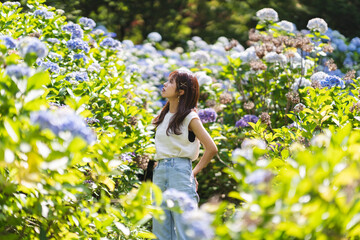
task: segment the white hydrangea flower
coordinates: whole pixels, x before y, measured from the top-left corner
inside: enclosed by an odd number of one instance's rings
[[[255,147],[259,148],[260,149],[266,149],[267,146],[265,141],[260,139],[251,139],[245,138],[241,145],[242,150],[243,149],[246,149],[251,148],[251,149]]]
[[[294,80],[296,81],[292,84],[291,89],[294,91],[298,90],[299,86],[299,82],[300,83],[300,87],[306,87],[311,85],[311,84],[310,80],[303,78],[300,77]],[[301,79],[301,84],[300,82]]]
[[[192,71],[185,67],[182,67],[176,70],[178,73],[183,73],[187,74],[191,76],[193,76],[194,74]],[[195,75],[197,78],[199,80],[198,74],[197,76],[195,73]],[[202,73],[204,72],[200,72],[198,73]]]
[[[307,28],[312,31],[319,31],[321,33],[325,33],[328,29],[327,23],[321,18],[314,18],[308,21]]]
[[[199,86],[204,85],[202,84],[209,85],[211,82],[212,84],[212,80],[211,77],[207,76],[205,71],[199,71],[201,72],[196,72],[195,75],[196,76],[198,80]]]
[[[192,41],[197,42],[198,41],[202,41],[202,38],[198,36],[193,36],[192,39]]]
[[[61,9],[57,9],[55,12],[59,15],[63,15],[65,12],[65,11]]]
[[[156,32],[152,32],[148,34],[147,38],[151,41],[156,42],[160,42],[162,40],[162,36],[158,33]]]
[[[285,20],[283,20],[278,23],[278,24],[280,28],[281,29],[288,32],[294,32],[295,28],[293,23]]]
[[[208,45],[205,41],[201,40],[195,42],[195,46],[198,48],[204,49],[208,47]]]
[[[311,144],[311,145],[319,147],[325,147],[325,148],[329,147],[331,139],[331,133],[327,128],[326,130],[325,128],[324,133],[321,133],[313,137],[310,142]]]
[[[259,18],[260,22],[273,21],[275,22],[278,21],[278,14],[274,9],[270,8],[264,8],[258,11],[257,10],[256,16]]]
[[[265,61],[271,63],[278,63],[285,64],[287,61],[286,56],[282,54],[279,54],[275,52],[270,52],[266,54],[264,58]]]
[[[8,2],[3,3],[3,6],[11,7],[15,6],[16,7],[20,7],[21,6],[20,2],[16,1],[17,2],[12,2],[8,1]]]
[[[324,80],[325,80],[325,78],[329,75],[324,72],[320,71],[315,73],[310,77],[311,82],[320,82]]]
[[[207,52],[200,50],[199,50],[195,52],[191,52],[190,56],[196,61],[200,63],[205,63],[209,62],[210,58],[209,54]]]
[[[225,46],[229,44],[229,42],[228,38],[224,37],[225,36],[220,36],[217,40],[217,42],[221,43],[224,47]]]
[[[236,52],[231,55],[231,58],[239,58],[241,59],[243,63],[247,63],[251,61],[256,60],[258,59],[254,46],[252,46],[241,52]]]

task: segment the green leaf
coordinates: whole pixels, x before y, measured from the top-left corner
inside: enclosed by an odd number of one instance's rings
[[[13,122],[11,119],[7,118],[4,121],[4,126],[8,134],[13,141],[13,142],[17,143],[19,140],[19,128],[16,122]]]
[[[156,237],[153,233],[149,232],[141,231],[142,232],[138,232],[138,233],[134,235],[137,237],[149,239],[149,238],[152,239],[156,239]]]
[[[28,77],[27,87],[27,91],[29,91],[33,89],[38,89],[42,88],[43,85],[46,85],[50,83],[50,76],[48,72],[46,71],[44,72],[39,72],[35,74],[29,78]]]

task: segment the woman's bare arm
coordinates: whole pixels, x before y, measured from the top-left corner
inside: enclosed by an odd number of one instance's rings
[[[195,176],[204,168],[205,168],[212,158],[214,156],[217,154],[218,150],[216,145],[209,134],[203,126],[199,118],[196,118],[192,119],[189,125],[189,126],[196,136],[200,141],[206,150],[198,163],[193,170],[194,176]]]

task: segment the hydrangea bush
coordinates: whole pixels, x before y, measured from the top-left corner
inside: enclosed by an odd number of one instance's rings
[[[16,240],[20,236],[26,239],[136,239],[153,238],[150,221],[152,216],[161,219],[162,192],[153,184],[139,181],[154,153],[152,120],[166,102],[160,96],[160,90],[170,72],[181,67],[183,71],[192,71],[198,78],[201,91],[198,114],[220,150],[218,155],[198,177],[202,208],[193,208],[184,194],[170,191],[164,194],[165,200],[173,206],[177,201],[188,229],[187,234],[192,239],[301,239],[354,238],[359,236],[359,173],[357,175],[360,114],[359,89],[356,74],[357,65],[358,42],[356,38],[350,41],[334,30],[329,30],[325,20],[318,18],[310,19],[306,30],[298,31],[290,21],[280,20],[277,11],[269,8],[259,10],[256,15],[259,21],[255,29],[250,30],[248,45],[246,49],[234,39],[220,37],[214,44],[210,44],[195,36],[187,41],[187,48],[168,49],[160,34],[152,32],[143,44],[136,45],[129,40],[119,41],[91,19],[82,17],[75,23],[66,21],[61,10],[48,7],[39,1],[27,1],[29,10],[25,13],[18,2],[7,2],[0,5],[2,28],[0,39],[0,82],[2,87],[0,91],[0,161],[0,236]],[[338,69],[336,64],[343,61],[344,65]],[[151,195],[156,203],[151,204]]]

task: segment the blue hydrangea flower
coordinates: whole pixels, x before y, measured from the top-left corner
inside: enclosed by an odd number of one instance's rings
[[[11,7],[15,7],[16,8],[21,6],[20,2],[17,1],[13,2],[7,1],[8,2],[4,2],[3,5],[4,6],[11,8]]]
[[[214,233],[211,227],[212,220],[212,216],[198,208],[197,202],[190,198],[187,193],[176,190],[177,189],[170,188],[163,193],[163,198],[165,202],[169,208],[178,207],[182,210],[181,221],[184,225],[186,230],[185,233],[189,238],[191,240],[208,240],[213,239]]]
[[[132,64],[127,66],[126,65],[126,69],[131,73],[138,72],[140,72],[140,69],[138,65],[136,64]]]
[[[43,9],[39,9],[34,11],[34,16],[41,16],[45,18],[46,19],[52,19],[54,17],[54,13]]]
[[[83,59],[84,62],[87,62],[87,58],[85,54],[81,53],[79,54],[74,54],[73,58],[74,60],[78,60]]]
[[[91,33],[95,35],[103,35],[106,33],[102,30],[100,29],[96,29],[91,32]]]
[[[247,176],[246,175],[245,181],[247,184],[254,185],[260,185],[258,184],[269,182],[272,178],[274,176],[272,172],[268,170],[262,169],[258,169],[256,170]]]
[[[70,132],[73,136],[77,136],[82,137],[89,145],[96,141],[96,136],[89,127],[88,128],[83,118],[78,115],[73,111],[67,108],[63,108],[55,111],[44,111],[32,112],[30,116],[31,121],[35,124],[39,125],[41,129],[50,129],[54,134],[59,135],[60,132]]]
[[[238,127],[249,127],[250,125],[249,126],[248,122],[257,123],[257,122],[259,119],[257,116],[253,115],[244,115],[244,117],[240,119],[240,120],[236,122],[235,126]]]
[[[333,75],[329,75],[322,81],[320,81],[320,83],[322,87],[326,87],[330,88],[338,86],[339,87],[343,88],[345,87],[345,83],[340,77]]]
[[[189,197],[187,193],[176,190],[177,189],[170,188],[163,193],[163,198],[166,203],[167,203],[168,207],[171,207],[176,206],[180,207],[183,212],[188,212],[193,211],[198,209],[197,203],[192,199]]]
[[[214,237],[214,232],[211,226],[212,220],[213,222],[213,217],[209,214],[199,209],[194,211],[184,213],[181,217],[183,224],[184,222],[185,228],[185,233],[188,237],[191,240],[212,240]]]
[[[103,35],[113,38],[114,38],[118,35],[117,34],[113,32],[107,32]]]
[[[24,77],[30,77],[33,73],[34,72],[33,69],[28,67],[24,65],[18,64],[20,65],[11,65],[7,66],[5,72],[8,76],[13,77],[18,79],[22,79]]]
[[[52,43],[53,44],[60,44],[60,40],[56,38],[49,38],[45,41]]]
[[[210,108],[205,108],[207,109],[202,109],[198,111],[198,114],[202,123],[216,122],[217,114],[214,109]]]
[[[87,72],[80,72],[76,71],[78,72],[73,72],[67,75],[68,76],[64,78],[69,81],[75,79],[75,80],[80,82],[84,81],[88,81],[89,79]]]
[[[118,50],[121,49],[121,45],[120,41],[114,39],[110,37],[108,37],[104,39],[100,44],[101,47],[109,48],[114,50]]]
[[[35,53],[38,58],[45,58],[47,55],[48,51],[46,45],[37,38],[33,37],[26,37],[22,39],[21,38],[19,45],[19,52],[22,57],[24,57],[28,54],[33,53]]]
[[[43,70],[49,69],[50,72],[55,73],[59,73],[60,71],[59,65],[55,63],[48,61],[50,62],[41,62],[39,65],[45,69]]]
[[[84,50],[85,52],[89,52],[90,49],[87,43],[87,42],[84,41],[78,38],[74,38],[76,39],[70,39],[66,44],[69,49],[74,50]]]
[[[90,72],[100,72],[100,69],[101,67],[99,63],[92,63],[88,68],[87,70]]]
[[[71,33],[71,38],[74,39],[78,38],[82,39],[83,37],[83,31],[80,25],[72,23],[73,22],[70,22],[64,26],[63,27],[62,29],[67,32]]]
[[[4,40],[5,45],[7,48],[11,48],[12,49],[16,47],[16,43],[14,39],[12,37],[6,36],[0,36],[0,38],[3,42]]]
[[[57,60],[61,61],[63,59],[62,55],[52,52],[51,51],[48,55],[49,58],[53,60]]]
[[[85,27],[89,29],[93,29],[96,25],[95,21],[89,18],[83,17],[81,19],[80,17],[79,23],[83,25]]]

